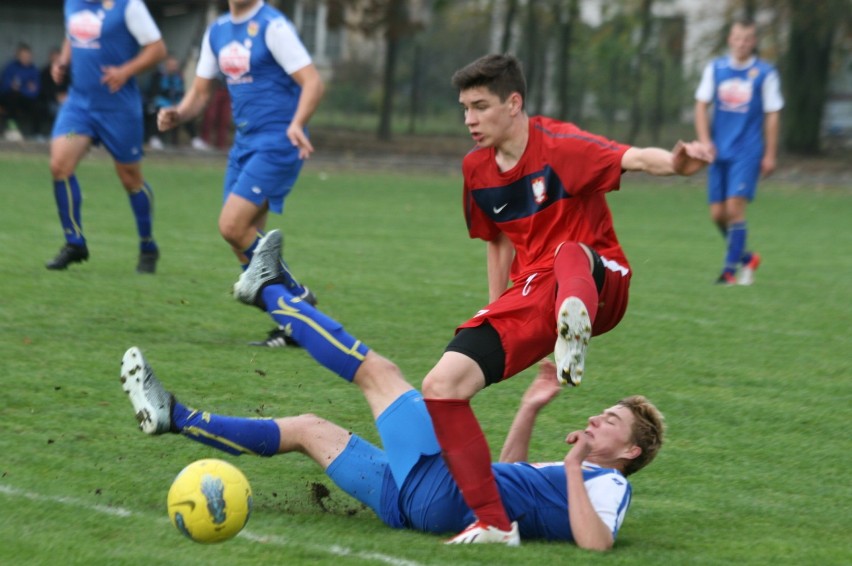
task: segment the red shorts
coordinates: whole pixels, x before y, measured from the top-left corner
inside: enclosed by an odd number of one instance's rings
[[[526,283],[513,285],[496,300],[482,309],[472,318],[458,327],[457,331],[466,328],[476,327],[487,321],[498,332],[505,354],[504,380],[528,368],[553,352],[556,337],[556,280],[552,270],[537,272],[526,279]],[[604,284],[599,295],[599,307],[593,326],[593,336],[602,334],[614,328],[622,318],[627,308],[629,285],[632,272],[617,265],[606,265]]]

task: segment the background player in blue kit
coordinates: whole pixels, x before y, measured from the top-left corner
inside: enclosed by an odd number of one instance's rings
[[[159,30],[142,0],[66,0],[64,6],[66,37],[59,57],[53,65],[53,76],[57,83],[61,81],[70,62],[72,81],[68,97],[61,108],[53,128],[50,155],[50,168],[53,179],[54,193],[66,243],[57,256],[46,265],[48,269],[60,270],[72,263],[88,260],[89,253],[82,227],[81,213],[82,191],[74,170],[93,142],[102,144],[113,157],[117,174],[129,197],[140,240],[140,253],[136,271],[142,273],[155,273],[159,252],[152,233],[153,208],[153,191],[143,178],[140,164],[144,134],[142,102],[135,76],[165,59],[167,51]]]
[[[724,266],[716,283],[750,285],[754,280],[754,273],[761,261],[760,255],[746,250],[747,231],[746,207],[754,198],[759,177],[771,174],[775,170],[778,145],[780,112],[784,104],[777,71],[772,65],[754,56],[757,40],[755,23],[749,20],[741,20],[732,24],[728,38],[729,55],[715,59],[706,66],[695,96],[695,127],[699,141],[715,144],[716,158],[708,171],[708,199],[712,219],[728,242]],[[712,129],[708,110],[713,105]]]
[[[245,270],[263,233],[269,211],[282,213],[285,199],[295,184],[304,161],[314,150],[305,129],[323,94],[324,84],[309,54],[298,37],[292,24],[282,13],[259,0],[229,0],[229,13],[221,16],[209,27],[204,36],[194,82],[179,104],[159,111],[158,127],[163,132],[200,114],[211,97],[217,76],[224,74],[229,92],[236,131],[224,182],[224,204],[219,217],[219,231],[229,244]],[[291,276],[285,265],[289,289],[297,298],[315,303],[314,295]],[[284,345],[284,330],[275,328],[263,345]]]
[[[445,463],[423,398],[403,377],[398,367],[348,334],[343,327],[307,303],[295,301],[282,282],[280,271],[281,234],[275,229],[261,240],[248,268],[235,286],[235,296],[241,301],[266,308],[282,324],[291,325],[300,343],[323,365],[362,390],[371,409],[384,447],[384,452],[341,427],[310,414],[277,419],[227,417],[194,410],[179,402],[163,388],[137,347],[129,348],[122,361],[121,379],[142,430],[149,434],[177,433],[234,455],[247,454],[266,456],[297,451],[313,458],[339,487],[371,508],[387,525],[436,533],[456,533],[475,520]],[[570,433],[565,440],[574,446],[560,463],[525,464],[536,415],[560,392],[555,363],[542,361],[540,373],[523,398],[493,472],[515,534],[512,544],[519,545],[520,537],[572,541],[584,548],[601,550],[610,549],[630,503],[631,489],[626,478],[652,461],[662,445],[664,430],[663,416],[644,396],[628,397],[588,421],[587,429]]]

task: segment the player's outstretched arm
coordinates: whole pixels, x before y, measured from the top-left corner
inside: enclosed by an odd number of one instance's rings
[[[191,87],[177,106],[162,108],[158,113],[157,120],[157,124],[159,131],[166,131],[173,128],[182,123],[192,119],[199,115],[210,99],[214,84],[214,80],[196,76]]]
[[[556,377],[556,366],[552,361],[545,359],[540,362],[538,375],[528,388],[522,397],[521,404],[516,414],[502,449],[499,461],[504,462],[517,462],[528,461],[528,449],[536,417],[540,410],[554,399],[562,389]]]
[[[711,145],[696,141],[686,143],[679,140],[671,152],[660,148],[640,148],[632,147],[625,152],[622,158],[622,169],[629,171],[640,171],[657,176],[682,175],[687,176],[692,175],[714,160],[715,155]]]

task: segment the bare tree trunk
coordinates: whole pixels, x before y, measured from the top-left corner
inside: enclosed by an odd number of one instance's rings
[[[383,95],[380,110],[380,120],[377,135],[380,140],[389,141],[392,137],[392,122],[397,63],[399,53],[401,29],[404,11],[403,0],[389,0],[387,7],[386,50],[383,77]]]
[[[651,32],[653,0],[642,0],[640,15],[641,25],[640,38],[636,51],[631,111],[630,128],[626,139],[629,144],[634,144],[642,125],[642,97],[643,75],[646,68],[645,61],[648,44]]]
[[[410,110],[408,130],[409,134],[414,134],[416,127],[416,120],[420,111],[420,95],[421,55],[422,49],[419,42],[414,44],[413,55],[410,100]]]
[[[557,61],[557,83],[558,119],[569,120],[572,115],[572,102],[569,94],[571,75],[572,51],[576,22],[579,16],[579,0],[567,0],[567,12],[565,14],[566,2],[561,0],[557,6],[556,13],[557,19],[560,23],[560,28]]]
[[[789,46],[781,82],[785,86],[786,104],[783,121],[783,143],[787,150],[811,155],[820,151],[820,133],[824,107],[827,99],[831,51],[838,23],[849,17],[849,5],[846,0],[828,1],[816,6],[790,0],[790,23]]]
[[[501,43],[501,53],[507,53],[511,47],[512,31],[512,26],[516,16],[518,0],[507,0],[507,7],[504,19],[504,24]]]

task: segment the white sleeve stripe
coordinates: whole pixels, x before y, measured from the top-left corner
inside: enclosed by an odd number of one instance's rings
[[[702,102],[709,103],[713,101],[715,88],[714,81],[713,63],[712,62],[705,66],[700,83],[696,90],[695,97],[696,100]]]
[[[155,42],[161,39],[162,35],[153,18],[142,0],[130,0],[125,11],[125,23],[129,31],[140,45],[145,46]]]
[[[218,61],[210,45],[210,28],[208,28],[203,36],[199,58],[196,68],[196,76],[207,79],[213,79],[217,77],[219,73]]]
[[[266,44],[276,61],[288,74],[292,74],[309,65],[312,61],[309,54],[289,22],[283,18],[277,18],[270,22],[266,29],[265,38]]]
[[[630,495],[629,485],[625,479],[614,474],[604,474],[585,480],[585,486],[593,507],[598,515],[610,531],[615,534],[623,521],[629,501]]]
[[[779,76],[776,70],[772,70],[765,79],[762,86],[762,95],[764,112],[775,112],[781,110],[785,104],[781,93]]]

